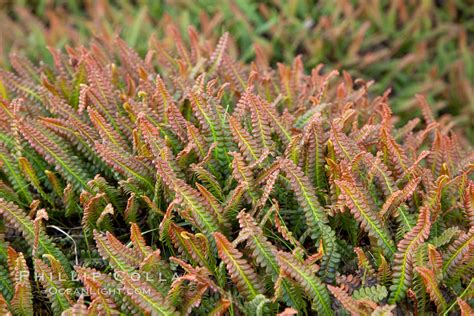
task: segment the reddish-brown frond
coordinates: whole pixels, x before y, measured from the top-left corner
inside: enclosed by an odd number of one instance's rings
[[[80,279],[88,293],[91,297],[92,301],[89,307],[89,314],[92,313],[109,315],[118,314],[118,308],[117,304],[112,296],[113,289],[119,284],[109,276],[102,273],[94,269],[78,267],[75,268],[78,274],[78,278]]]
[[[140,264],[139,258],[134,250],[125,246],[114,236],[109,232],[104,235],[94,230],[94,238],[96,242],[97,249],[103,258],[108,261],[113,268],[119,271],[125,271],[130,272],[136,269]]]
[[[367,313],[369,311],[362,311],[360,307],[360,304],[354,299],[345,291],[342,288],[330,285],[326,285],[334,297],[343,305],[344,309],[345,309],[353,315],[362,315]]]
[[[225,264],[231,278],[234,283],[242,294],[249,298],[250,300],[254,298],[258,295],[264,293],[263,287],[255,271],[243,257],[242,253],[236,249],[226,237],[220,233],[217,232],[213,234],[217,245],[219,256]]]
[[[262,149],[254,138],[243,128],[241,126],[238,120],[234,116],[228,115],[227,118],[228,119],[230,128],[233,134],[234,139],[238,146],[241,152],[249,163],[254,162],[258,160],[262,153]]]
[[[470,182],[467,186],[467,187],[464,194],[463,200],[464,212],[469,222],[470,227],[474,227],[474,182]]]
[[[278,251],[277,260],[282,271],[297,282],[311,299],[313,304],[313,308],[323,315],[332,315],[334,314],[331,306],[329,294],[325,286],[321,281],[314,273],[311,267],[307,266],[300,262],[292,255],[286,252]]]
[[[465,301],[458,297],[457,300],[457,302],[461,311],[461,316],[469,316],[474,314],[474,309]]]
[[[407,288],[410,286],[413,275],[413,257],[417,248],[425,241],[429,234],[431,225],[430,211],[428,207],[421,207],[418,219],[416,226],[412,230],[405,234],[404,238],[397,244],[397,251],[394,257],[393,272],[393,283],[390,287],[390,303],[394,303],[400,300],[405,296]]]
[[[89,107],[88,109],[88,113],[91,121],[100,135],[103,141],[112,144],[117,147],[126,150],[131,148],[118,133],[105,119],[100,113],[93,108]]]
[[[304,210],[308,225],[311,229],[315,229],[319,222],[327,223],[327,216],[317,200],[315,191],[308,178],[303,173],[299,167],[294,164],[291,160],[283,159],[280,162],[281,169],[285,172],[290,181],[292,187],[299,203]]]
[[[474,244],[474,226],[471,226],[468,232],[464,232],[453,242],[451,244],[444,255],[443,272],[450,274],[454,268],[458,266],[463,260],[464,255],[469,251],[470,251],[470,247]]]
[[[167,162],[157,158],[155,162],[159,176],[160,176],[169,188],[175,191],[178,203],[190,211],[195,224],[201,231],[209,236],[213,232],[218,230],[218,223],[217,216],[198,191],[194,189],[185,182],[177,177]]]
[[[442,294],[437,281],[435,274],[432,270],[425,267],[416,267],[416,270],[421,276],[426,289],[430,296],[431,300],[435,303],[437,307],[438,313],[442,313],[446,310],[447,304],[445,299]]]
[[[126,272],[119,273],[122,279],[122,288],[125,294],[144,312],[151,315],[178,315],[175,309],[166,298],[150,284],[146,281],[129,276]]]
[[[357,185],[354,179],[350,174],[348,170],[346,170],[344,180],[336,180],[335,183],[339,188],[343,197],[355,219],[360,223],[362,229],[368,233],[368,234],[376,239],[378,245],[382,247],[388,256],[392,256],[395,251],[393,244],[393,241],[386,227],[384,227],[378,214],[374,211],[373,207],[369,201],[367,194],[360,185]]]

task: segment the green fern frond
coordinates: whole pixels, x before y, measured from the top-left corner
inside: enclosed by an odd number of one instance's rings
[[[357,300],[362,299],[369,299],[373,301],[378,303],[382,301],[388,296],[388,292],[386,287],[378,284],[377,285],[369,287],[365,287],[358,289],[353,292],[352,297]]]

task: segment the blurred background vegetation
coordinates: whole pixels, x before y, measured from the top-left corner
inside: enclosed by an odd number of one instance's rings
[[[150,36],[162,36],[172,23],[186,35],[189,26],[193,26],[206,38],[214,43],[223,32],[228,31],[232,38],[232,52],[244,62],[251,62],[257,52],[264,55],[274,64],[279,62],[290,63],[300,53],[308,70],[322,62],[329,68],[348,71],[353,77],[376,81],[370,91],[377,95],[391,88],[391,104],[395,112],[405,120],[419,115],[414,96],[417,92],[426,94],[435,112],[449,120],[456,126],[465,128],[468,137],[473,140],[474,102],[474,0],[468,0],[334,0],[330,1],[284,0],[255,1],[251,0],[199,0],[139,1],[119,0],[115,1],[97,0],[76,1],[58,0],[16,1],[0,0],[0,67],[8,67],[8,54],[13,53],[22,54],[37,62],[53,62],[47,47],[62,48],[66,45],[86,44],[93,35],[121,36],[144,57]]]

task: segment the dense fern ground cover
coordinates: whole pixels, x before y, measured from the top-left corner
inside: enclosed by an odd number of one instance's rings
[[[369,92],[373,82],[352,78],[349,73],[317,67],[306,73],[302,57],[272,69],[265,55],[258,55],[251,65],[243,66],[228,51],[230,39],[226,32],[214,47],[191,28],[186,42],[176,30],[162,40],[153,39],[143,59],[120,39],[96,38],[86,47],[70,47],[64,52],[51,50],[53,65],[35,65],[22,57],[11,55],[12,71],[0,70],[0,156],[1,160],[0,213],[2,232],[0,246],[0,314],[129,315],[274,315],[317,315],[472,314],[474,294],[474,183],[472,179],[474,155],[464,134],[453,131],[451,121],[437,119],[424,95],[413,97],[423,115],[403,124],[392,113],[389,92],[374,97]]]
[[[53,62],[46,46],[58,48],[85,43],[94,35],[104,35],[111,38],[118,34],[144,57],[148,48],[146,39],[152,35],[161,37],[173,23],[182,34],[192,25],[214,44],[223,33],[228,31],[233,39],[229,44],[229,49],[236,52],[239,59],[248,63],[258,54],[262,54],[275,66],[277,62],[291,63],[297,55],[302,54],[307,72],[321,62],[335,69],[348,71],[353,77],[376,81],[370,90],[376,95],[382,94],[388,88],[392,88],[392,107],[404,122],[420,115],[413,96],[418,93],[425,94],[435,113],[446,114],[453,123],[469,130],[474,140],[474,131],[470,122],[474,117],[474,2],[470,0],[378,0],[350,1],[278,0],[266,1],[244,0],[131,0],[108,1],[44,0],[40,1],[18,0],[0,2],[0,65],[9,66],[8,54],[15,51],[36,61]]]

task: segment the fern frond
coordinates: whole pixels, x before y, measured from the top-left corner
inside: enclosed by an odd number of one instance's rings
[[[214,51],[210,57],[209,61],[210,65],[210,68],[209,73],[213,73],[218,70],[222,63],[223,57],[224,54],[227,47],[227,45],[229,38],[229,33],[225,32],[219,39]]]
[[[322,189],[327,187],[327,180],[325,176],[325,164],[324,153],[325,141],[326,141],[322,123],[321,115],[317,112],[313,117],[305,129],[303,139],[306,145],[307,151],[305,163],[308,175],[312,181],[316,188]]]
[[[449,274],[452,270],[455,267],[461,262],[463,257],[469,250],[472,244],[474,244],[474,226],[471,226],[470,230],[467,233],[463,233],[449,246],[447,251],[444,256],[443,274],[447,273]]]
[[[302,247],[298,240],[294,237],[292,232],[290,231],[285,223],[281,218],[280,220],[280,215],[278,209],[278,207],[275,203],[276,207],[276,211],[274,217],[275,226],[277,230],[282,236],[283,238],[289,242],[296,248],[300,248]]]
[[[446,309],[447,305],[446,301],[441,292],[438,285],[438,282],[434,273],[432,270],[424,267],[416,267],[415,269],[421,276],[425,285],[426,289],[430,296],[431,300],[435,303],[437,307],[438,313],[443,313]]]
[[[225,236],[220,233],[216,232],[214,236],[217,246],[219,256],[225,264],[231,278],[234,283],[242,294],[251,300],[258,295],[263,293],[263,287],[258,278],[254,270],[246,261],[243,257],[242,253],[235,248],[227,239]]]
[[[394,305],[384,305],[382,306],[377,306],[373,312],[372,312],[371,316],[391,316],[395,315],[391,312],[395,309],[396,306]]]
[[[281,169],[285,171],[299,203],[305,212],[306,222],[310,230],[311,237],[314,239],[322,238],[325,251],[325,255],[321,267],[320,276],[330,280],[334,278],[334,271],[338,264],[340,257],[337,248],[335,232],[327,225],[328,219],[326,214],[320,205],[315,193],[314,189],[309,180],[295,164],[290,159],[282,159],[280,162]]]
[[[436,277],[437,281],[442,279],[442,273],[443,260],[441,255],[433,245],[429,244],[428,245],[428,253],[429,263],[433,272]]]
[[[277,97],[271,105],[264,99],[260,98],[258,103],[262,110],[264,115],[272,126],[274,131],[278,134],[284,145],[286,145],[292,140],[292,135],[287,125],[280,115],[277,112],[275,106],[278,102],[281,99]]]
[[[243,158],[240,153],[233,152],[228,153],[233,157],[232,166],[232,173],[233,177],[237,180],[239,184],[245,187],[250,200],[254,206],[257,202],[257,195],[255,187],[254,177],[250,168],[245,162]]]
[[[27,181],[22,175],[19,170],[18,165],[14,158],[3,145],[0,145],[0,161],[2,164],[1,168],[5,173],[12,187],[23,200],[28,204],[32,202],[33,198],[31,194],[27,189],[28,185]]]
[[[124,220],[127,222],[136,222],[139,208],[138,198],[137,198],[135,193],[132,192],[130,196],[127,200],[127,203],[124,211],[123,212]]]
[[[457,298],[457,302],[461,311],[461,316],[469,316],[473,314],[474,314],[474,309],[466,302],[460,298]]]
[[[380,220],[378,216],[373,209],[372,210],[367,198],[364,193],[360,191],[359,187],[358,187],[353,179],[348,180],[335,180],[336,185],[339,187],[344,198],[356,220],[360,223],[362,229],[377,240],[377,244],[382,248],[387,256],[391,257],[395,251],[392,240],[389,233]]]
[[[201,266],[207,267],[211,269],[215,267],[214,257],[209,254],[210,249],[209,244],[207,237],[202,234],[193,234],[187,231],[181,227],[172,222],[169,225],[168,233],[170,237],[173,244],[178,251],[186,256],[193,262]]]
[[[211,139],[211,143],[217,144],[217,147],[213,151],[213,156],[216,160],[218,162],[222,164],[229,162],[230,160],[227,153],[231,151],[231,134],[227,122],[223,116],[223,109],[217,102],[210,97],[205,97],[203,92],[198,91],[190,91],[189,94],[190,100],[193,110],[193,112],[197,117],[201,125],[201,129],[205,135]]]
[[[330,134],[330,139],[334,147],[336,153],[339,159],[344,159],[347,161],[352,161],[357,154],[361,151],[361,148],[346,135],[342,131],[340,126],[332,124]]]
[[[33,221],[24,215],[22,210],[15,205],[14,203],[5,201],[4,199],[0,198],[0,216],[15,229],[20,232],[28,243],[30,247],[33,247],[35,242],[35,231]],[[47,254],[52,256],[59,260],[68,273],[70,270],[70,264],[62,252],[58,249],[44,232],[40,231],[38,238],[38,244],[37,253],[38,255]]]
[[[42,198],[50,204],[54,204],[51,198],[44,191],[37,174],[35,170],[30,163],[25,157],[19,157],[18,159],[18,163],[21,170],[23,174],[24,174],[31,184],[41,196]]]
[[[421,180],[419,177],[413,179],[401,190],[396,191],[391,194],[384,203],[380,212],[380,214],[383,218],[387,213],[391,213],[396,207],[397,211],[393,211],[393,215],[399,220],[405,232],[413,228],[414,224],[410,215],[407,211],[406,206],[402,204],[406,201],[413,195],[418,184],[419,184]]]
[[[92,178],[88,175],[86,171],[81,168],[81,164],[78,158],[65,149],[65,145],[61,143],[58,138],[42,129],[36,124],[30,121],[27,125],[25,122],[19,122],[18,125],[21,132],[35,150],[43,156],[48,163],[55,165],[55,169],[59,171],[62,175],[72,183],[76,189],[86,189],[88,180]]]
[[[430,240],[430,243],[437,248],[442,247],[450,243],[452,239],[458,235],[461,231],[458,227],[450,227],[445,230],[438,236]]]
[[[220,225],[223,229],[229,227],[229,224],[223,216],[223,211],[221,207],[220,203],[211,192],[210,192],[203,186],[198,183],[196,183],[196,187],[197,187],[201,195],[206,201],[208,204],[213,210],[216,215],[218,221]]]
[[[362,276],[362,285],[364,285],[370,282],[369,280],[375,275],[375,272],[371,262],[369,260],[362,249],[358,247],[355,247],[354,250],[357,256],[359,272]]]
[[[279,274],[279,268],[275,256],[276,249],[267,239],[264,235],[262,230],[255,222],[251,216],[243,211],[242,211],[237,215],[241,229],[239,238],[245,239],[247,242],[247,246],[253,251],[252,255],[258,264],[265,268],[268,273],[272,275],[272,279],[276,280]]]
[[[405,236],[397,245],[397,252],[395,255],[393,263],[393,283],[390,287],[390,292],[389,303],[392,304],[399,301],[405,296],[407,288],[409,287],[413,276],[413,257],[417,248],[425,241],[429,234],[431,226],[430,211],[428,207],[422,207],[418,219],[416,226],[409,232]]]
[[[9,310],[7,302],[4,297],[0,294],[0,312],[1,314],[6,316],[10,316],[12,315]]]
[[[61,281],[53,271],[51,267],[46,264],[46,263],[39,259],[35,259],[34,264],[36,278],[40,281],[51,303],[52,308],[55,315],[60,315],[64,311],[70,307],[70,299],[67,295],[62,293],[67,293]]]
[[[144,161],[142,161],[134,157],[129,155],[122,151],[118,153],[118,149],[100,143],[96,143],[95,148],[97,152],[101,157],[109,166],[113,168],[118,172],[128,177],[135,179],[139,183],[149,190],[152,191],[154,187],[152,183],[153,177],[152,167]]]
[[[260,104],[264,102],[261,98],[253,94],[248,90],[242,97],[247,104],[248,108],[250,109],[252,126],[252,134],[255,135],[255,139],[258,143],[260,148],[271,150],[273,145],[273,142],[271,136],[270,122],[264,113]]]
[[[11,92],[13,92],[19,96],[21,96],[36,102],[41,102],[42,100],[39,90],[39,86],[35,85],[35,83],[29,79],[22,78],[10,72],[0,69],[0,78],[3,86],[7,87]]]
[[[131,277],[126,273],[123,272],[119,273],[122,278],[124,292],[143,312],[155,315],[161,315],[165,316],[172,315],[178,315],[174,308],[158,291],[145,281]]]
[[[78,277],[82,282],[89,295],[91,296],[92,300],[88,310],[90,315],[94,313],[104,315],[115,315],[119,313],[117,304],[111,294],[113,287],[116,286],[116,282],[112,278],[93,269],[79,267],[75,267]]]
[[[205,185],[205,189],[214,196],[220,201],[222,201],[224,197],[223,194],[223,190],[220,184],[214,175],[212,174],[204,168],[200,166],[193,166],[192,169],[196,172],[198,179],[202,181]]]
[[[279,277],[280,271],[276,256],[276,247],[271,244],[265,236],[262,229],[257,225],[251,215],[242,211],[237,216],[241,228],[240,237],[246,239],[247,245],[252,251],[252,257],[256,260],[257,264],[264,268],[274,281]],[[298,295],[292,290],[288,281],[284,279],[281,282],[281,286],[283,290],[282,296],[286,299],[287,303],[296,308],[301,298],[294,296]]]
[[[288,178],[298,200],[305,213],[305,214],[309,228],[315,230],[319,222],[327,223],[328,221],[326,213],[324,212],[317,199],[315,191],[309,180],[293,162],[287,159],[283,159],[279,162],[281,167],[285,172]]]
[[[137,124],[146,142],[149,146],[151,151],[155,157],[168,161],[174,172],[181,176],[181,172],[175,163],[175,158],[172,153],[170,149],[160,135],[159,129],[157,128],[143,116],[139,115],[137,120]]]
[[[367,287],[363,287],[358,289],[353,292],[352,297],[353,298],[357,300],[362,299],[369,299],[377,303],[379,303],[385,299],[388,295],[388,292],[386,287],[378,284],[373,286]]]
[[[29,315],[33,315],[33,299],[32,290],[29,278],[30,274],[26,261],[22,252],[18,253],[15,253],[15,258],[8,260],[14,265],[10,265],[10,268],[13,274],[13,278],[15,289],[14,294],[10,302],[11,309],[15,315],[20,315],[24,316]]]
[[[187,274],[181,277],[184,279],[203,285],[208,288],[215,292],[219,292],[220,294],[224,294],[222,288],[218,287],[210,277],[211,273],[207,268],[199,266],[195,268],[183,261],[175,257],[170,257],[170,260],[178,264],[185,270]]]
[[[160,176],[170,189],[175,191],[178,199],[178,203],[190,209],[195,224],[201,231],[209,236],[213,232],[218,231],[218,223],[217,216],[207,204],[198,191],[192,188],[182,180],[177,178],[170,166],[167,162],[157,158],[155,162],[158,172]]]
[[[131,223],[130,232],[130,239],[137,254],[139,254],[139,259],[143,259],[149,255],[153,252],[152,248],[146,244],[145,240],[142,235],[139,226],[135,223]]]
[[[260,294],[250,301],[246,307],[246,311],[247,315],[258,316],[262,316],[270,313],[271,312],[272,302],[270,299],[261,294]]]
[[[227,119],[229,123],[230,128],[232,132],[233,137],[245,159],[250,163],[258,161],[262,154],[262,150],[257,142],[248,132],[248,131],[243,128],[237,118],[231,115],[227,115]]]
[[[333,315],[333,312],[331,308],[330,299],[328,292],[324,285],[319,278],[315,276],[314,272],[308,267],[297,261],[293,255],[285,252],[279,251],[277,256],[277,260],[281,268],[284,272],[286,274],[297,281],[311,299],[313,303],[313,308],[323,315]]]
[[[14,293],[14,290],[13,285],[9,277],[9,273],[3,262],[0,265],[0,294],[5,300],[10,301]]]
[[[104,118],[100,113],[93,108],[89,107],[88,109],[88,113],[91,121],[100,135],[103,141],[104,142],[112,144],[117,147],[125,151],[131,148],[118,133]]]
[[[404,149],[398,144],[390,133],[386,126],[382,126],[380,130],[380,139],[381,145],[385,154],[384,159],[390,162],[394,176],[397,179],[407,175],[407,172],[410,166],[409,161]]]
[[[474,227],[474,182],[470,182],[466,189],[464,196],[463,202],[464,210],[465,214],[469,222],[470,227]]]
[[[368,315],[369,311],[365,311],[360,307],[362,307],[360,303],[356,300],[350,296],[342,288],[329,285],[327,285],[328,288],[332,294],[343,306],[347,311],[351,313],[351,315]]]
[[[136,253],[132,249],[128,248],[124,245],[109,232],[104,235],[94,230],[94,238],[96,242],[97,248],[102,257],[109,262],[111,266],[119,271],[124,271],[131,272],[135,270],[140,264],[139,258]]]
[[[85,296],[81,295],[75,304],[66,310],[60,315],[63,316],[87,316],[88,312],[87,307],[84,302],[84,297]]]
[[[222,298],[211,311],[210,310],[209,316],[220,316],[224,315],[231,305],[231,301],[225,298]]]

